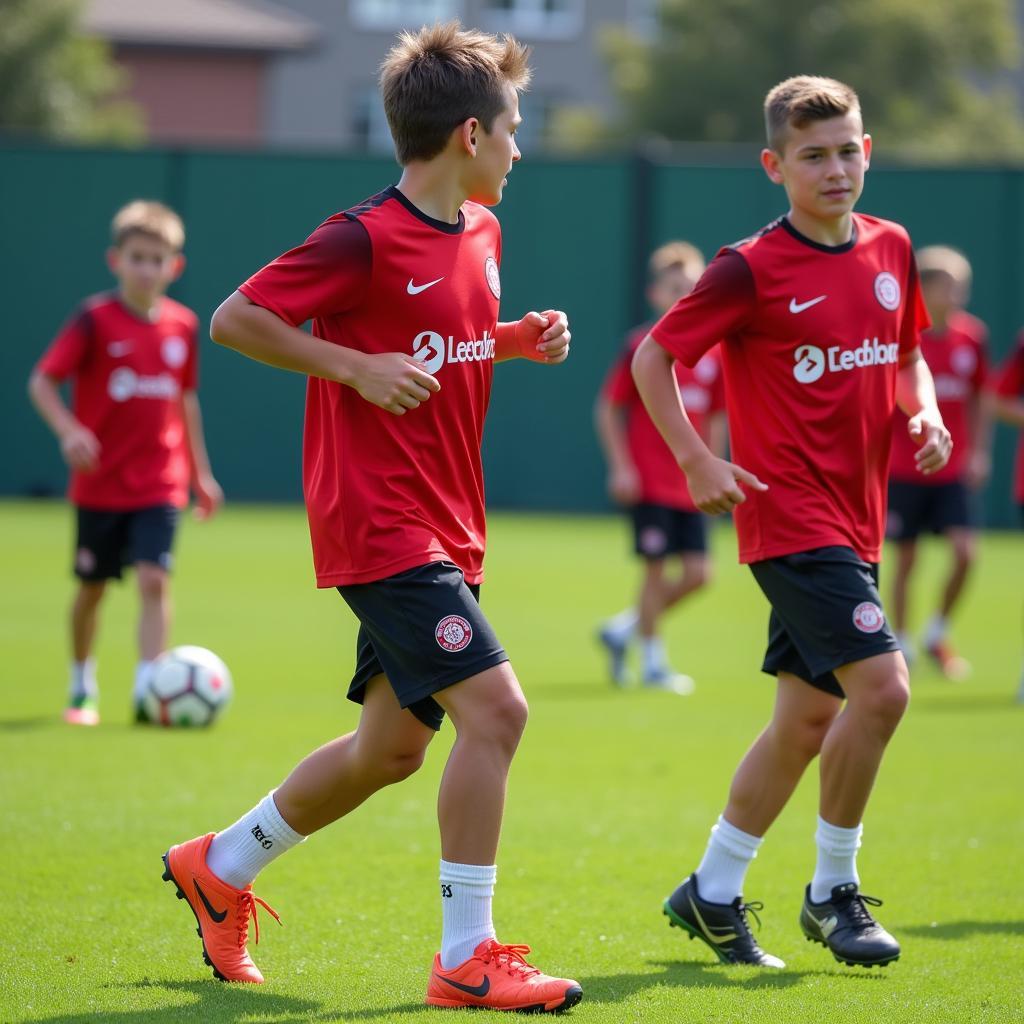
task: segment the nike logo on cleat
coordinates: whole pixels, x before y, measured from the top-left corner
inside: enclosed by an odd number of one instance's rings
[[[836,928],[839,923],[838,919],[834,914],[822,919],[818,919],[811,915],[812,918],[818,926],[824,938],[828,938]]]
[[[464,984],[444,978],[438,978],[442,981],[456,989],[471,995],[482,998],[488,993],[490,986],[490,981],[489,977],[485,975],[482,982],[476,986],[472,986]]]
[[[439,278],[421,285],[415,285],[412,277],[407,284],[407,293],[410,295],[416,295],[426,290],[445,279],[443,276]]]
[[[795,297],[790,299],[789,310],[792,314],[797,314],[825,300],[828,296],[824,294],[802,303],[797,303]]]
[[[227,915],[227,909],[220,912],[216,911],[199,885],[197,881],[193,880],[195,889],[207,912],[211,918],[215,923],[219,923],[223,922]]]
[[[705,922],[701,916],[691,896],[690,898],[690,904],[699,926],[704,935],[708,940],[716,945],[721,945],[739,937],[736,932],[731,930],[729,925],[716,930],[728,932],[719,938],[711,934],[711,928]]]

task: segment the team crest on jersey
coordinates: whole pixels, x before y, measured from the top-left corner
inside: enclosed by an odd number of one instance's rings
[[[884,613],[880,607],[872,602],[862,602],[853,610],[853,624],[863,633],[877,633],[885,623]]]
[[[976,368],[977,364],[977,357],[973,349],[968,346],[958,346],[951,351],[950,359],[951,365],[956,373],[962,377],[968,377],[972,375]]]
[[[890,311],[898,310],[901,300],[901,289],[899,283],[893,274],[883,270],[876,277],[874,283],[875,296],[882,307]]]
[[[697,363],[694,368],[694,375],[701,384],[708,385],[715,381],[718,376],[718,365],[716,360],[712,356],[704,355]]]
[[[459,615],[448,615],[440,620],[435,629],[435,638],[439,646],[445,650],[452,653],[458,652],[466,648],[472,640],[473,633],[471,625],[467,619]]]
[[[177,369],[185,364],[188,354],[188,347],[186,341],[178,336],[169,336],[162,341],[161,348],[161,354],[165,364],[172,368]]]
[[[484,265],[485,277],[490,290],[495,298],[500,300],[501,294],[500,276],[497,262],[493,256],[488,256]]]

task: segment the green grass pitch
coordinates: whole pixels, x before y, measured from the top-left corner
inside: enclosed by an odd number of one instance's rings
[[[484,601],[531,701],[531,720],[513,771],[499,865],[495,921],[504,940],[531,943],[539,966],[578,978],[586,995],[568,1019],[584,1022],[987,1022],[1024,1020],[1024,709],[1012,702],[1020,669],[1024,537],[989,535],[955,634],[976,672],[967,684],[946,684],[923,665],[915,672],[913,705],[893,742],[867,817],[860,863],[864,891],[886,899],[879,916],[904,944],[902,960],[881,972],[844,968],[802,938],[795,919],[812,869],[816,783],[813,768],[766,842],[748,877],[747,897],[765,901],[760,941],[789,964],[784,972],[723,968],[706,948],[667,926],[660,901],[699,858],[736,762],[770,712],[773,686],[758,670],[768,612],[750,574],[735,564],[735,539],[725,527],[715,532],[716,581],[670,621],[669,642],[674,662],[699,680],[693,697],[611,689],[592,635],[596,622],[624,605],[637,573],[618,519],[493,516]],[[0,1021],[229,1022],[438,1021],[421,1003],[439,932],[435,793],[452,734],[446,725],[418,776],[386,791],[267,870],[256,888],[282,915],[283,929],[265,915],[255,957],[269,980],[262,988],[221,985],[204,966],[191,915],[160,880],[160,855],[170,843],[225,826],[265,794],[309,749],[353,727],[358,713],[343,697],[352,661],[354,622],[337,594],[314,591],[302,509],[230,507],[212,524],[185,523],[179,539],[174,640],[213,647],[233,668],[237,698],[223,721],[208,732],[141,729],[128,724],[136,598],[130,581],[113,590],[105,607],[98,650],[104,723],[96,730],[66,728],[58,719],[65,692],[71,514],[62,504],[0,503],[2,690],[0,733],[4,939],[0,945]],[[915,586],[919,621],[941,572],[943,552],[930,546]]]

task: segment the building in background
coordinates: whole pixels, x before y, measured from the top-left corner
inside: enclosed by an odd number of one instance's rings
[[[145,110],[150,140],[157,143],[267,145],[294,148],[335,148],[389,152],[392,146],[377,89],[377,70],[397,31],[457,17],[467,26],[514,34],[533,48],[534,82],[522,102],[521,143],[527,147],[549,143],[554,112],[561,106],[587,106],[608,114],[615,103],[598,41],[605,25],[626,23],[641,33],[653,31],[656,0],[273,0],[86,0],[84,29],[111,42],[117,62],[129,73],[128,95]]]

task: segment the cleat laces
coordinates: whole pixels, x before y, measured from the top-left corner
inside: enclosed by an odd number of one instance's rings
[[[849,916],[851,925],[858,927],[874,927],[877,923],[864,904],[877,907],[883,905],[883,900],[860,893],[856,893],[850,897],[846,912]]]
[[[239,897],[238,929],[239,937],[238,942],[239,948],[244,949],[248,938],[248,922],[251,914],[254,927],[254,943],[259,944],[259,927],[257,905],[261,906],[281,925],[280,916],[266,901],[255,895],[249,890],[244,890]]]
[[[748,912],[753,916],[757,923],[759,930],[762,926],[762,922],[757,912],[764,909],[764,904],[760,900],[748,903],[739,903],[737,909],[745,931],[752,938],[752,933],[747,920],[746,914]]]
[[[499,968],[506,970],[509,975],[514,977],[518,974],[522,978],[541,973],[538,969],[527,963],[524,956],[532,950],[528,944],[503,944],[494,940],[479,957],[485,963],[495,962]]]

